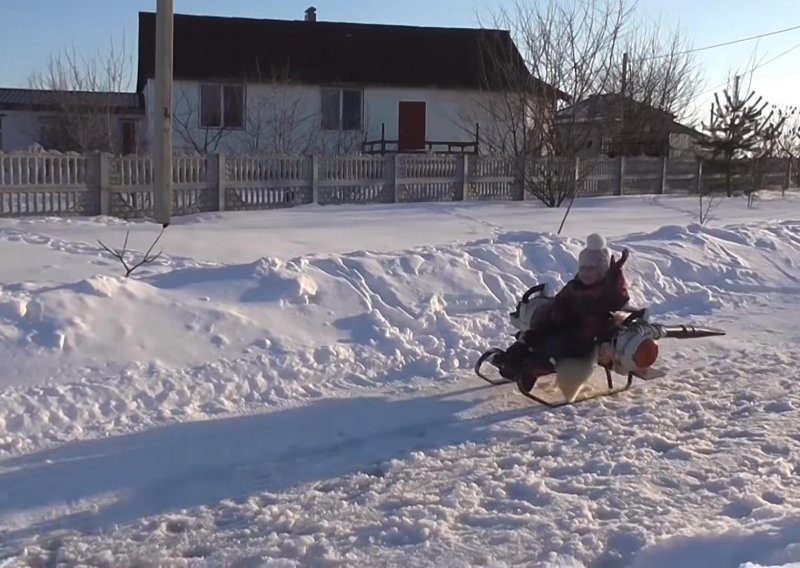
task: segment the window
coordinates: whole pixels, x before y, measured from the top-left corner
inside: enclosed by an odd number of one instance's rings
[[[135,154],[137,149],[137,141],[136,122],[131,120],[123,120],[121,123],[122,151],[123,154]]]
[[[208,128],[244,128],[244,111],[245,89],[243,85],[230,85],[209,84],[201,86],[200,95],[200,126]]]
[[[37,142],[46,149],[51,149],[63,151],[71,147],[72,143],[71,137],[63,117],[46,115],[38,117],[39,123],[39,138]]]
[[[601,152],[604,154],[608,154],[612,151],[613,147],[613,140],[610,136],[601,135]]]
[[[326,89],[321,90],[321,125],[323,130],[358,130],[362,129],[363,103],[362,91],[357,89]]]

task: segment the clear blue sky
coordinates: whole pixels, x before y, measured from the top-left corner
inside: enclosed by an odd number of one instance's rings
[[[46,65],[48,54],[74,44],[80,51],[89,53],[107,46],[109,35],[120,38],[124,32],[131,53],[135,55],[138,11],[155,11],[156,0],[0,0],[0,86],[27,86],[30,74]],[[304,10],[310,5],[317,6],[319,20],[447,26],[476,26],[479,17],[486,18],[490,8],[501,5],[503,0],[175,0],[175,12],[302,20]],[[670,25],[680,22],[696,48],[800,24],[800,0],[639,0],[639,10]],[[714,88],[725,81],[729,68],[745,64],[756,47],[760,58],[769,59],[800,43],[800,29],[760,40],[702,52],[698,56],[706,68],[707,88]],[[800,47],[757,72],[754,86],[770,100],[779,104],[800,104]]]

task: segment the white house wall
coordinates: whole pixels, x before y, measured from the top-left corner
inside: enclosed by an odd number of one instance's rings
[[[368,124],[367,138],[371,140],[379,139],[381,135],[381,128],[385,123],[385,135],[387,139],[398,140],[398,122],[399,102],[404,101],[420,101],[426,103],[426,140],[438,141],[468,142],[475,140],[475,126],[474,121],[480,109],[476,102],[479,93],[475,91],[465,91],[438,89],[419,89],[376,87],[365,88],[366,109]]]
[[[260,109],[273,108],[285,99],[292,103],[299,101],[301,106],[307,105],[308,94],[297,88],[292,88],[285,92],[278,93],[266,86],[250,85],[246,90],[245,113],[245,129],[227,129],[203,128],[200,123],[200,82],[175,81],[173,88],[173,146],[176,151],[195,151],[204,152],[229,151],[244,152],[252,150],[258,139],[258,129],[254,127]],[[151,79],[144,89],[147,120],[146,139],[149,148],[152,144],[155,127],[155,92],[154,83]]]
[[[61,113],[57,110],[2,110],[0,114],[2,118],[2,146],[1,150],[6,152],[27,150],[39,142],[42,125],[42,119],[49,118],[57,118]],[[121,149],[122,144],[120,123],[123,121],[136,123],[137,135],[141,135],[142,116],[138,114],[115,114],[114,135]]]
[[[387,139],[397,140],[399,103],[403,101],[424,101],[426,105],[426,140],[468,142],[475,139],[475,121],[481,122],[481,130],[488,127],[488,119],[479,100],[482,96],[478,91],[376,87],[363,87],[363,130],[356,132],[322,131],[320,118],[321,102],[321,86],[297,85],[275,87],[264,84],[249,84],[246,91],[245,128],[222,130],[200,128],[199,115],[200,82],[188,81],[176,81],[173,87],[174,108],[173,121],[173,145],[176,151],[237,152],[272,152],[275,145],[272,135],[257,137],[258,112],[264,114],[266,108],[277,108],[279,116],[293,115],[293,119],[280,121],[285,124],[292,123],[297,124],[292,147],[301,152],[307,141],[319,142],[312,151],[328,152],[360,150],[362,140],[380,140],[382,125]],[[151,145],[154,122],[154,84],[150,79],[144,90],[147,113],[147,144]]]
[[[38,136],[40,127],[38,117],[40,113],[29,111],[10,110],[8,111],[0,111],[0,115],[2,118],[2,147],[0,150],[7,152],[25,150],[35,144]]]
[[[507,122],[501,111],[499,120],[492,117],[492,109],[497,109],[503,99],[503,95],[485,93],[478,90],[389,88],[385,87],[367,87],[365,91],[366,108],[368,129],[367,140],[379,140],[381,136],[381,128],[385,124],[385,137],[389,140],[397,140],[399,123],[399,103],[403,101],[422,101],[426,103],[426,140],[436,142],[475,142],[477,124],[482,143],[481,152],[486,150],[485,140],[488,133],[507,129]]]

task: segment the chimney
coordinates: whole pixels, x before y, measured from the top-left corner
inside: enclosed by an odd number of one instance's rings
[[[317,21],[316,14],[316,8],[312,6],[305,10],[305,21],[310,22],[315,22]]]

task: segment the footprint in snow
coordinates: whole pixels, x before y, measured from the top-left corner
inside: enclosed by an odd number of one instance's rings
[[[765,405],[764,408],[765,411],[775,413],[782,413],[790,411],[795,409],[794,408],[790,401],[775,401]]]

